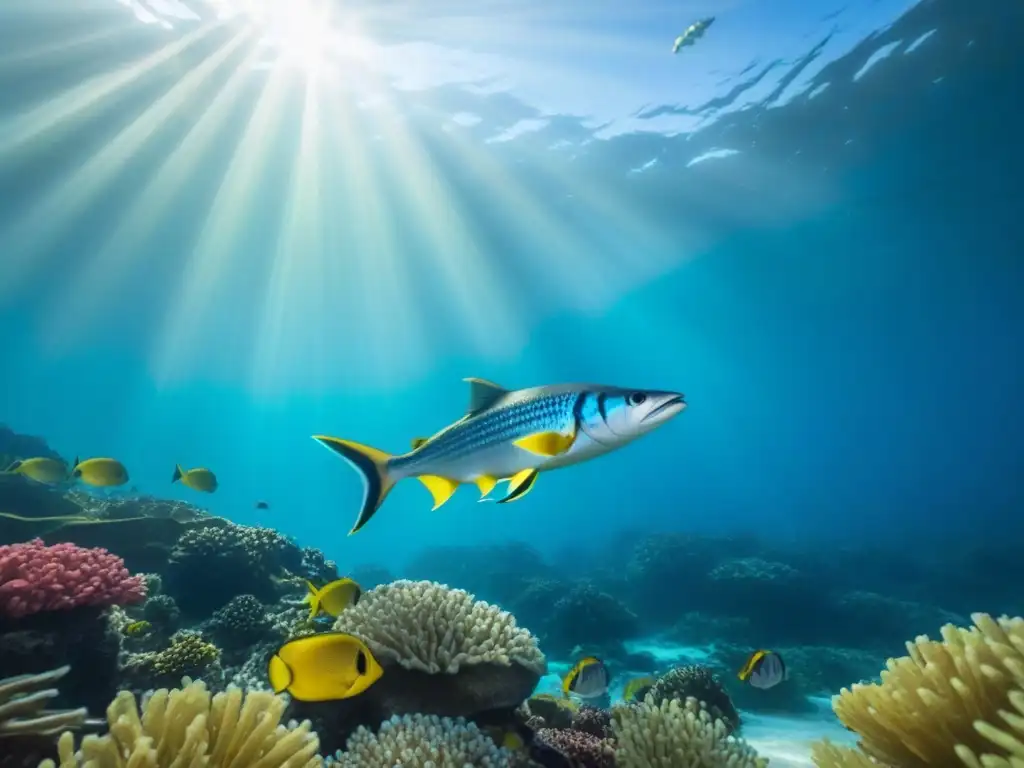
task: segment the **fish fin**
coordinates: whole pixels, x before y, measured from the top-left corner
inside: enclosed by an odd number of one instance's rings
[[[415,451],[423,445],[428,442],[429,438],[418,437],[411,439],[411,448]]]
[[[185,473],[183,471],[180,465],[176,465],[175,470],[172,477],[172,483],[176,482],[182,479]]]
[[[535,484],[539,471],[535,469],[525,469],[518,473],[509,480],[509,493],[503,498],[498,501],[498,503],[506,503],[520,499],[532,490],[532,488]]]
[[[320,592],[312,583],[307,580],[306,583],[308,591],[306,598],[310,605],[310,611],[309,618],[313,618],[319,613],[321,596]]]
[[[421,475],[416,478],[431,492],[433,498],[434,504],[431,511],[435,511],[447,502],[455,492],[460,484],[456,481],[443,477],[432,475]]]
[[[522,449],[541,456],[548,457],[556,456],[567,452],[572,446],[575,440],[575,434],[566,435],[556,431],[547,431],[533,434],[516,440],[513,444]]]
[[[268,679],[276,695],[285,691],[292,684],[293,678],[292,672],[288,665],[276,653],[270,657],[268,664]]]
[[[2,474],[12,474],[16,472],[23,462],[19,459],[15,459],[5,470],[3,470]]]
[[[489,495],[495,487],[497,483],[497,478],[489,475],[481,475],[474,481],[477,486],[481,495],[481,500]]]
[[[394,486],[396,481],[389,473],[389,465],[392,455],[374,448],[351,441],[323,435],[317,435],[312,438],[344,459],[362,476],[364,487],[362,505],[356,521],[348,535],[356,533],[372,518]]]
[[[488,409],[509,392],[498,384],[479,378],[471,377],[462,379],[470,385],[470,397],[466,415],[472,415]]]

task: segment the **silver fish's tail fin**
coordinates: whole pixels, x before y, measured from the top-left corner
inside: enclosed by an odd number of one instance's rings
[[[393,456],[377,449],[351,441],[317,434],[314,439],[347,461],[363,478],[364,492],[360,513],[348,535],[356,533],[372,518],[394,486],[396,481],[389,472],[389,463]]]

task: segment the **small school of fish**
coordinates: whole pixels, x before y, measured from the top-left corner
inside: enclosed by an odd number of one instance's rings
[[[434,511],[444,505],[462,484],[475,484],[483,502],[500,481],[508,482],[508,492],[497,503],[518,501],[533,489],[540,473],[590,460],[619,448],[663,424],[688,407],[683,394],[671,391],[643,390],[600,385],[566,384],[510,390],[480,378],[469,378],[469,404],[464,416],[428,438],[413,438],[411,451],[396,456],[363,444],[325,435],[314,435],[314,439],[347,461],[362,476],[363,500],[350,535],[360,530],[375,514],[395,485],[404,478],[417,478],[432,494]]]

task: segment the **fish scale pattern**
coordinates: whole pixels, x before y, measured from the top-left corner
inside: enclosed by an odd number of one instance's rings
[[[457,423],[458,428],[448,430],[440,434],[411,457],[407,466],[411,468],[420,463],[427,463],[441,458],[456,459],[472,454],[483,446],[490,445],[545,431],[565,431],[573,419],[573,409],[578,393],[568,392],[504,405]]]

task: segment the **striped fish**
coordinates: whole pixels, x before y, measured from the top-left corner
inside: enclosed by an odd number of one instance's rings
[[[767,690],[788,679],[788,671],[781,655],[776,652],[761,649],[752,653],[737,675],[739,679],[758,689]]]
[[[511,391],[484,379],[470,378],[470,406],[463,417],[431,437],[413,439],[411,452],[395,456],[359,443],[319,434],[313,438],[346,460],[362,477],[365,484],[361,509],[350,534],[357,532],[371,519],[397,481],[414,476],[431,492],[435,510],[448,501],[460,484],[476,484],[484,501],[502,479],[508,481],[508,493],[497,503],[507,503],[524,497],[532,488],[539,472],[579,463],[615,450],[664,423],[687,407],[681,393],[580,384],[543,386]]]

